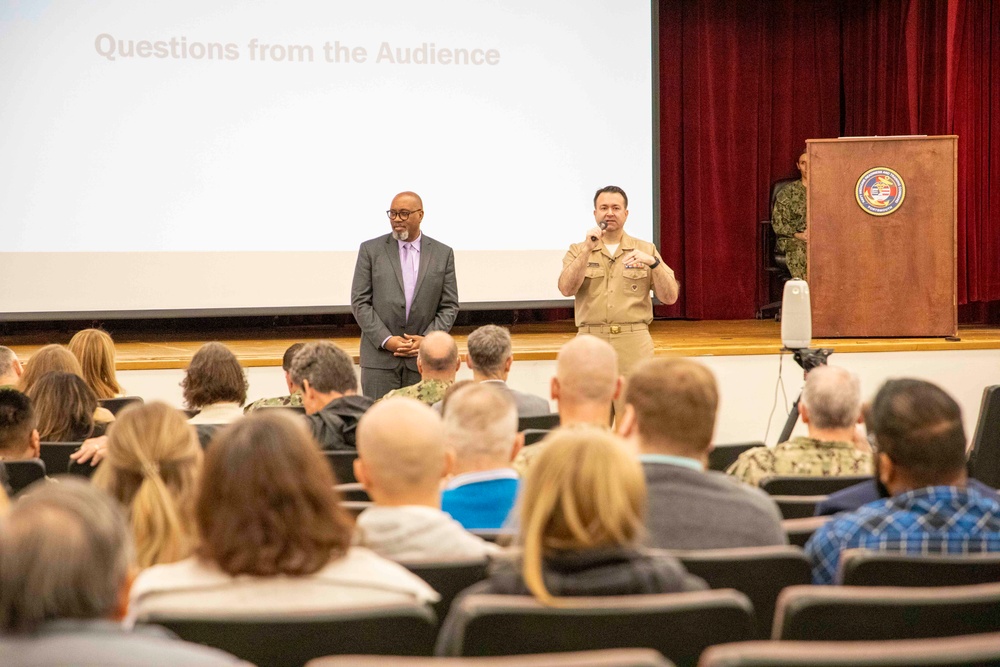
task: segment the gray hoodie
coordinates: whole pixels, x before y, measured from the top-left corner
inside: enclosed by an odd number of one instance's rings
[[[355,534],[355,544],[364,546],[387,558],[395,560],[480,558],[498,552],[499,547],[468,532],[448,514],[436,508],[424,506],[409,505],[396,507],[375,506],[363,511],[357,518]]]

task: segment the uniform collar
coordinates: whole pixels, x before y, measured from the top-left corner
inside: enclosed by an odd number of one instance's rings
[[[635,240],[625,232],[623,231],[616,253],[612,255],[602,239],[601,244],[594,250],[610,257],[617,257],[618,255],[628,251],[634,250],[636,246]]]

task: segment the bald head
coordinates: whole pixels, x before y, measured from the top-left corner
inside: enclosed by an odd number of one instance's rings
[[[454,380],[459,364],[459,356],[457,344],[452,336],[444,332],[436,331],[428,334],[421,343],[418,353],[418,365],[423,379],[439,379],[449,381]]]
[[[412,504],[412,499],[430,495],[437,496],[439,484],[451,463],[446,451],[444,427],[440,417],[433,409],[418,401],[403,397],[388,399],[375,404],[360,420],[357,431],[358,460],[355,467],[358,478],[366,487],[373,501],[379,504]]]
[[[406,208],[409,210],[421,209],[423,206],[421,197],[417,193],[410,191],[405,191],[397,194],[393,199],[393,208]]]
[[[562,346],[558,354],[556,378],[559,385],[559,402],[582,403],[605,403],[610,407],[618,385],[619,376],[617,354],[607,342],[593,336],[583,335],[574,338]]]

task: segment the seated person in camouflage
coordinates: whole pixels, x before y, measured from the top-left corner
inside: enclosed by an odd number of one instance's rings
[[[301,389],[292,383],[290,372],[292,360],[297,352],[305,345],[302,343],[295,343],[288,348],[283,355],[282,366],[287,387],[288,387],[289,395],[271,398],[265,398],[255,401],[244,408],[244,413],[248,413],[262,407],[302,407],[302,402]]]
[[[873,474],[873,459],[869,446],[857,436],[857,427],[861,414],[860,382],[856,376],[841,368],[822,366],[808,372],[799,404],[799,415],[808,428],[808,437],[797,436],[772,448],[758,447],[744,452],[726,472],[754,486],[767,476],[840,476]]]
[[[808,186],[808,163],[807,154],[803,153],[796,162],[802,178],[787,185],[777,193],[772,214],[772,226],[777,236],[777,249],[785,254],[788,268],[793,278],[806,280],[807,274],[807,252],[808,232],[806,228],[806,190]]]
[[[374,403],[372,399],[358,394],[358,381],[353,361],[349,355],[328,340],[305,344],[294,356],[290,371],[292,384],[302,388],[302,400],[314,436],[323,450],[354,450],[356,446],[355,434],[359,420]]]
[[[425,336],[418,351],[417,362],[418,371],[421,376],[421,381],[415,384],[390,391],[381,400],[393,397],[404,397],[413,398],[430,406],[442,400],[448,387],[454,383],[456,375],[461,363],[457,345],[451,335],[442,331],[434,331]]]

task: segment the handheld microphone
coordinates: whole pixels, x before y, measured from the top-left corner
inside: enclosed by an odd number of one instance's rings
[[[607,229],[607,222],[602,220],[598,225],[602,231]],[[592,243],[597,241],[597,237],[592,235],[591,239]]]

